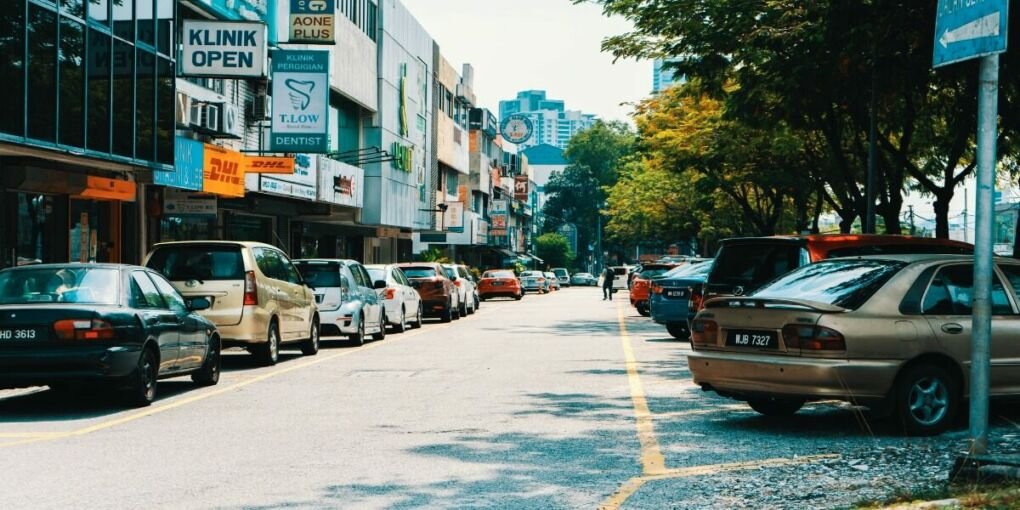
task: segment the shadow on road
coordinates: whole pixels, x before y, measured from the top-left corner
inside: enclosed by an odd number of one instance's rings
[[[0,400],[0,423],[11,423],[45,421],[59,421],[63,422],[89,419],[106,416],[134,409],[125,404],[121,394],[114,390],[101,388],[83,388],[75,391],[43,390]],[[156,402],[177,396],[197,388],[188,378],[159,381]]]

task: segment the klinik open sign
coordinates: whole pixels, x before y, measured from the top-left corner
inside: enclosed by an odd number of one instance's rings
[[[270,150],[276,152],[290,152],[321,153],[328,152],[328,103],[329,91],[328,74],[329,52],[308,50],[279,50],[272,53],[272,92],[273,102]]]

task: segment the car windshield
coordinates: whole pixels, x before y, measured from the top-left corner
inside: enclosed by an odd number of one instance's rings
[[[568,271],[565,269],[553,269],[552,272],[559,277],[564,277],[568,276]]]
[[[161,273],[172,281],[201,280],[244,280],[244,267],[240,247],[235,245],[179,245],[161,247],[157,248],[149,259],[147,266]]]
[[[0,272],[0,304],[60,303],[100,305],[113,305],[118,303],[119,289],[119,271],[115,269],[59,266],[11,270]]]
[[[689,263],[669,271],[662,275],[663,278],[670,278],[684,276],[706,276],[711,271],[712,265],[710,262],[700,262],[698,263]]]
[[[523,277],[541,277],[545,276],[540,272],[536,271],[526,271],[521,273],[522,278]]]
[[[488,271],[483,274],[483,278],[515,278],[513,272],[509,271]]]
[[[296,261],[295,265],[305,281],[309,285],[316,288],[332,288],[341,287],[340,274],[340,263],[326,263],[308,262]]]
[[[860,307],[895,274],[908,264],[904,262],[883,260],[832,260],[804,266],[781,277],[751,295],[757,298],[773,298],[800,299],[834,305],[853,310]]]
[[[802,247],[798,244],[785,242],[730,243],[721,248],[708,278],[709,283],[744,287],[748,290],[754,289],[796,268],[801,265]]]
[[[411,278],[430,278],[438,276],[434,268],[428,267],[403,267],[402,269],[406,277]]]

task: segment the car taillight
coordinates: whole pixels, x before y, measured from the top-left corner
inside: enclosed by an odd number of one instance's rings
[[[386,288],[384,294],[384,299],[389,300],[391,300],[395,298],[395,289],[393,288]]]
[[[819,326],[809,326],[792,324],[784,327],[782,331],[784,342],[788,348],[799,348],[803,350],[829,350],[842,351],[846,350],[845,338],[838,332],[830,328]]]
[[[57,337],[62,340],[102,340],[113,339],[115,336],[115,331],[110,323],[106,321],[97,319],[68,319],[55,322],[52,326]]]
[[[704,304],[704,300],[703,287],[700,286],[688,287],[690,296],[689,301],[689,310],[691,313],[695,313],[701,310]]]
[[[697,319],[692,322],[691,329],[691,340],[692,344],[709,345],[717,343],[718,324],[715,321],[706,319]]]
[[[455,286],[460,287],[462,286],[462,280],[459,279],[453,282]]]
[[[662,286],[657,284],[653,284],[651,287],[651,292],[654,294],[662,294],[663,290]]]
[[[258,305],[258,297],[256,280],[254,271],[249,271],[245,273],[245,281],[243,305]]]

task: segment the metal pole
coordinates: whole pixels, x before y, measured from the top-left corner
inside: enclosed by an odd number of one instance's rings
[[[865,193],[866,197],[866,212],[863,224],[863,230],[867,235],[876,233],[875,210],[875,194],[877,155],[877,123],[876,119],[877,107],[877,75],[873,66],[872,75],[872,87],[869,108],[869,137],[868,164]]]
[[[991,321],[991,285],[993,273],[993,197],[995,177],[997,130],[997,105],[999,62],[998,54],[981,58],[979,76],[977,151],[977,173],[974,284],[974,293],[972,305],[972,342],[970,392],[970,454],[987,454]]]

